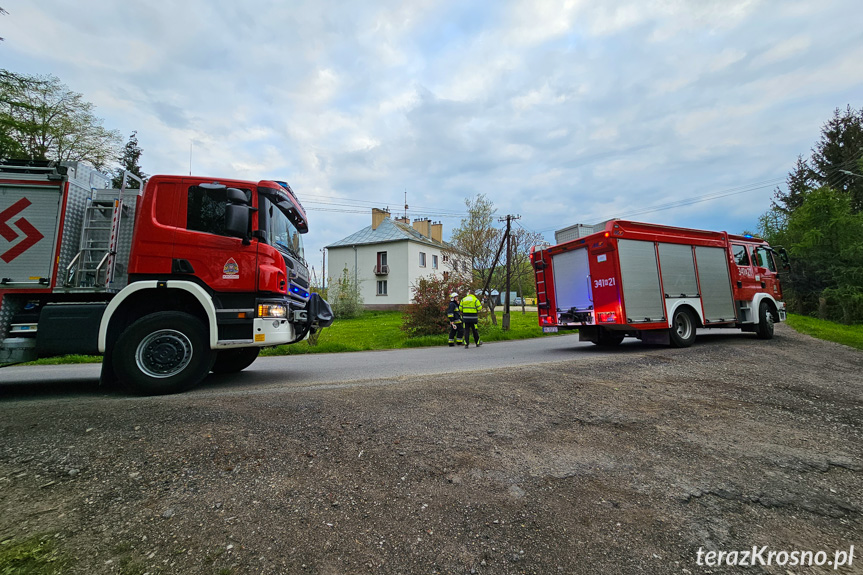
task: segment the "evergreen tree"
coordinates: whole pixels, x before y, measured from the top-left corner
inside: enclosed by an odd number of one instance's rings
[[[785,246],[792,258],[792,269],[784,279],[785,300],[791,311],[847,323],[863,322],[863,109],[857,111],[848,106],[844,112],[837,108],[832,118],[822,128],[821,136],[813,150],[809,162],[800,157],[787,179],[787,192],[777,192],[771,209],[760,218],[760,232],[773,246]]]
[[[863,108],[854,111],[849,104],[844,111],[837,108],[832,117],[822,128],[820,138],[813,150],[809,161],[799,157],[795,166],[787,178],[787,191],[777,189],[774,199],[775,206],[789,213],[799,208],[802,203],[801,199],[806,192],[826,185],[850,198],[851,211],[855,213],[863,211],[863,140]]]
[[[138,143],[137,132],[133,131],[123,149],[123,153],[118,159],[120,166],[114,173],[112,184],[114,188],[119,189],[122,184],[124,170],[144,180],[148,177],[141,169],[139,162],[143,152]],[[127,188],[137,189],[140,186],[136,180],[130,179],[127,183]]]

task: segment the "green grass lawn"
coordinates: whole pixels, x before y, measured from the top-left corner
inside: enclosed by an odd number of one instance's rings
[[[400,329],[402,322],[402,314],[397,311],[367,311],[360,318],[336,320],[331,327],[322,330],[315,346],[305,342],[262,350],[262,356],[376,350],[447,345],[447,333],[442,333],[434,336],[410,337]],[[515,307],[510,313],[510,329],[507,333],[501,329],[502,311],[498,310],[497,314],[498,326],[491,325],[490,319],[480,323],[479,329],[481,340],[485,342],[494,341],[524,339],[544,336],[538,324],[536,311],[523,313]]]
[[[863,325],[846,325],[795,314],[788,314],[787,323],[797,331],[817,338],[842,344],[858,349],[863,350]]]

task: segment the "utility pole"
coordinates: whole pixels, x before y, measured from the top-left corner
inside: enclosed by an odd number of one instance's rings
[[[322,291],[326,290],[326,248],[321,248],[321,252],[323,253],[322,268]]]
[[[504,308],[502,324],[503,331],[508,331],[510,328],[510,316],[511,264],[511,221],[520,219],[520,216],[507,215],[505,218],[506,224],[505,238],[506,246],[506,268],[505,285]]]

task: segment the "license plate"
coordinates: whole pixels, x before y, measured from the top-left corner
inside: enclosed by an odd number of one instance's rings
[[[542,329],[543,333],[557,333],[558,331],[558,327],[554,326],[544,326]]]

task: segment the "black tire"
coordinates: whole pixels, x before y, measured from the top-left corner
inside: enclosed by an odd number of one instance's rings
[[[192,315],[181,312],[158,312],[140,318],[124,330],[118,339],[113,351],[113,366],[119,380],[126,389],[133,393],[143,395],[155,395],[175,393],[187,390],[201,382],[211,368],[215,355],[210,348],[206,329],[201,321]]]
[[[759,322],[756,327],[756,334],[758,338],[768,340],[773,338],[774,332],[774,318],[767,302],[761,302],[759,309]]]
[[[606,347],[613,347],[619,345],[623,341],[624,337],[623,333],[603,328],[598,328],[598,335],[594,343],[599,346]]]
[[[255,361],[258,356],[260,351],[260,347],[246,347],[220,350],[217,352],[216,359],[211,371],[217,374],[235,373],[241,371],[249,366]]]
[[[673,315],[672,325],[669,331],[671,347],[680,348],[690,347],[695,340],[696,334],[696,321],[691,311],[685,308],[678,308]]]

